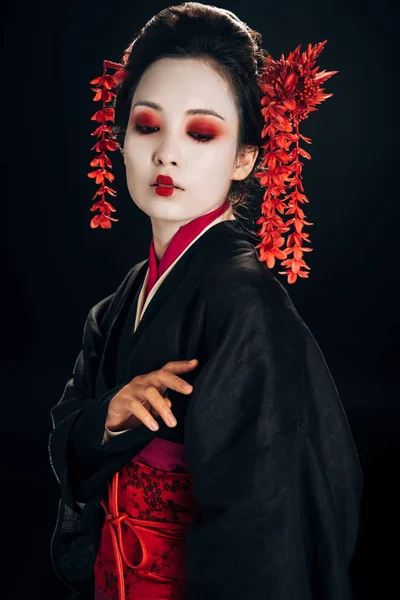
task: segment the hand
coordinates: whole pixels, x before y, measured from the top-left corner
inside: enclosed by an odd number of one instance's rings
[[[170,400],[166,397],[168,388],[184,394],[191,394],[194,388],[177,375],[190,371],[197,367],[198,362],[196,358],[192,361],[171,361],[167,363],[160,369],[144,375],[139,375],[135,377],[116,394],[110,401],[106,420],[106,427],[112,431],[116,431],[135,428],[143,423],[155,432],[159,427],[152,415],[162,417],[168,426],[173,427],[177,423],[168,422],[168,417],[173,417]]]

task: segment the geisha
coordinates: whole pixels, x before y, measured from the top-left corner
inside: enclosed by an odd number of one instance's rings
[[[268,63],[268,53],[261,48],[261,36],[228,10],[190,2],[162,10],[147,23],[124,54],[123,75],[114,89],[112,128],[101,125],[116,141],[100,144],[95,164],[103,196],[109,189],[100,176],[110,164],[103,149],[121,149],[131,199],[151,219],[152,235],[148,257],[131,268],[116,291],[92,306],[84,327],[82,348],[60,400],[51,410],[54,427],[48,443],[52,466],[60,485],[61,499],[51,550],[55,571],[76,597],[103,600],[260,600],[350,600],[351,592],[348,569],[357,538],[363,478],[349,424],[321,350],[291,301],[288,292],[271,271],[271,257],[288,259],[281,242],[267,251],[269,265],[261,260],[254,245],[255,235],[245,225],[237,208],[247,205],[250,186],[261,167],[265,152],[259,76]],[[97,202],[92,227],[101,230],[111,227],[113,207],[103,199]],[[299,269],[292,266],[292,283]]]

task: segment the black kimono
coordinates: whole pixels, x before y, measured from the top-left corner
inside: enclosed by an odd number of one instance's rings
[[[116,357],[120,334],[138,295],[147,270],[148,259],[132,267],[115,293],[100,301],[90,310],[84,329],[82,350],[59,403],[51,409],[54,426],[49,445],[52,466],[62,489],[59,514],[51,546],[53,564],[60,578],[76,592],[92,591],[93,567],[105,515],[99,503],[109,479],[156,437],[183,442],[193,481],[193,495],[200,509],[189,531],[186,548],[187,582],[185,600],[348,600],[352,597],[348,569],[357,538],[363,478],[351,431],[328,368],[316,341],[294,307],[284,287],[258,258],[257,251],[239,221],[223,221],[211,227],[181,256],[154,295],[131,339],[124,381],[116,379]],[[198,358],[199,366],[182,377],[195,387],[189,396],[168,390],[178,425],[171,429],[159,418],[160,429],[154,433],[144,425],[102,443],[108,405],[112,397],[134,377],[160,368],[168,361]]]

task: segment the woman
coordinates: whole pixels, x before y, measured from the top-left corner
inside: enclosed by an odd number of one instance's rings
[[[114,135],[124,156],[129,191],[135,204],[150,217],[153,235],[148,259],[132,267],[115,293],[97,303],[90,311],[84,328],[83,347],[60,401],[52,410],[54,429],[50,437],[50,458],[61,488],[60,510],[52,544],[52,558],[59,577],[79,595],[100,600],[121,599],[222,600],[271,598],[275,600],[351,599],[348,567],[357,538],[362,475],[348,422],[320,349],[280,283],[258,258],[252,239],[235,210],[247,196],[249,183],[262,158],[260,92],[256,77],[267,61],[258,35],[228,11],[192,2],[162,10],[141,30],[129,53],[126,78],[116,94]],[[167,421],[172,414],[178,423]]]

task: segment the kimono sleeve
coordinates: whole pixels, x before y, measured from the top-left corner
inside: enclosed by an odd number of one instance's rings
[[[199,509],[188,535],[186,549],[187,582],[185,600],[260,600],[267,597],[276,600],[350,600],[351,596],[348,568],[358,533],[359,507],[362,488],[362,474],[350,429],[326,363],[313,337],[293,306],[283,286],[266,278],[265,284],[216,288],[208,302],[204,358],[195,381],[185,425],[185,450],[193,481],[193,493]]]
[[[120,385],[108,390],[98,399],[95,395],[95,382],[103,351],[108,325],[107,312],[110,307],[115,294],[112,294],[99,302],[91,308],[84,326],[82,348],[77,358],[73,369],[72,378],[67,381],[61,399],[50,411],[53,427],[49,440],[49,450],[51,466],[60,485],[63,497],[69,505],[73,505],[74,489],[84,477],[89,466],[93,470],[96,466],[95,455],[100,462],[105,452],[100,448],[108,404],[111,399],[125,384]],[[70,447],[79,448],[79,454],[71,458]]]

